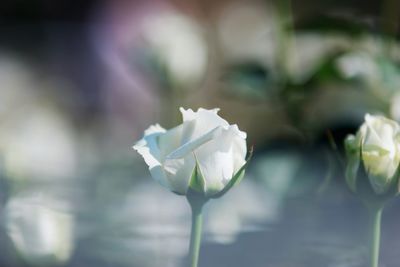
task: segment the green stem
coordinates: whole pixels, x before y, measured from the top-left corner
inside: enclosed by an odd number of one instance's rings
[[[191,262],[190,266],[192,267],[196,267],[198,266],[198,262],[201,242],[202,228],[203,218],[202,214],[202,210],[204,203],[205,202],[199,202],[193,201],[189,201],[191,207],[192,215],[192,225],[191,229],[190,246],[189,250],[190,254],[190,262]]]
[[[371,256],[370,261],[371,267],[378,267],[379,259],[380,238],[381,232],[381,222],[382,208],[380,207],[378,208],[371,209],[372,213],[371,229],[370,258]]]
[[[294,26],[291,0],[278,0],[277,5],[278,10],[279,30],[278,43],[279,41],[278,56],[279,57],[278,62],[279,66],[282,73],[285,78],[286,79],[289,72],[289,68],[290,60],[295,60],[292,53],[294,37]]]

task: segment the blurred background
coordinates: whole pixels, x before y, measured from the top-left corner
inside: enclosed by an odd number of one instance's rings
[[[382,114],[400,121],[400,90],[399,1],[265,0],[224,0],[220,1],[188,0],[126,0],[92,1],[2,0],[0,6],[0,266],[137,267],[173,267],[186,266],[190,226],[190,210],[184,198],[172,194],[151,179],[144,161],[131,147],[149,125],[159,122],[166,129],[180,122],[179,108],[221,108],[220,115],[248,133],[248,143],[255,146],[255,155],[242,183],[218,201],[211,201],[207,207],[200,266],[219,267],[251,266],[258,267],[357,267],[366,266],[368,258],[367,235],[368,215],[358,199],[349,192],[344,181],[342,141],[346,134],[355,132],[362,121],[365,113]],[[383,217],[381,266],[394,267],[399,265],[398,252],[400,240],[393,232],[398,229],[400,203],[393,201],[386,207]]]

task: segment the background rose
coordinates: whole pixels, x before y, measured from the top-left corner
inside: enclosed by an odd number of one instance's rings
[[[355,136],[350,134],[346,139],[346,151],[348,155],[348,163],[346,173],[347,180],[351,188],[355,191],[357,175],[361,160],[368,176],[371,185],[375,193],[381,194],[387,191],[395,177],[400,161],[400,145],[398,140],[400,132],[400,126],[394,121],[381,116],[375,116],[367,114],[365,117],[365,121]]]
[[[165,186],[177,194],[186,194],[190,186],[194,190],[204,193],[207,196],[212,196],[224,189],[245,163],[245,157],[247,152],[246,143],[246,134],[238,129],[237,125],[231,125],[217,114],[218,109],[208,110],[200,108],[196,113],[190,109],[187,110],[180,108],[183,118],[183,123],[167,131],[158,125],[151,126],[146,130],[143,138],[134,147],[143,157],[149,167],[152,177]],[[201,179],[196,186],[191,186],[191,179],[195,172],[197,176]]]

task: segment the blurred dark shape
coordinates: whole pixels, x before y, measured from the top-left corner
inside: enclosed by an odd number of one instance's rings
[[[222,75],[222,82],[227,83],[226,87],[229,92],[226,93],[231,94],[236,94],[244,99],[249,98],[250,101],[255,101],[260,100],[267,97],[267,92],[270,86],[268,85],[273,82],[271,81],[273,78],[267,69],[261,65],[256,62],[244,62],[242,63],[232,64],[226,68],[226,73]]]
[[[28,1],[20,0],[3,0],[0,4],[0,22],[2,25],[7,24],[20,24],[43,23],[54,20],[79,22],[80,21],[85,21],[95,5],[101,2],[96,0],[77,1],[59,0],[60,1],[42,0],[32,0]]]
[[[369,33],[378,31],[378,25],[371,20],[373,19],[360,19],[354,20],[354,14],[338,13],[340,14],[322,14],[311,17],[304,20],[300,22],[297,26],[298,31],[312,31],[328,33],[345,33],[354,36],[359,36],[364,33],[369,32]]]

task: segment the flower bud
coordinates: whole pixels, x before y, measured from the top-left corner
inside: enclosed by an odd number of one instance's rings
[[[398,190],[397,186],[398,178],[398,169],[400,161],[400,145],[399,140],[400,126],[394,121],[381,116],[375,116],[366,114],[365,121],[361,126],[356,135],[348,135],[345,141],[345,148],[347,156],[346,180],[352,191],[357,192],[360,190],[360,184],[365,184],[365,179],[368,179],[367,187],[371,189],[370,191],[377,195],[384,195],[393,189]]]

